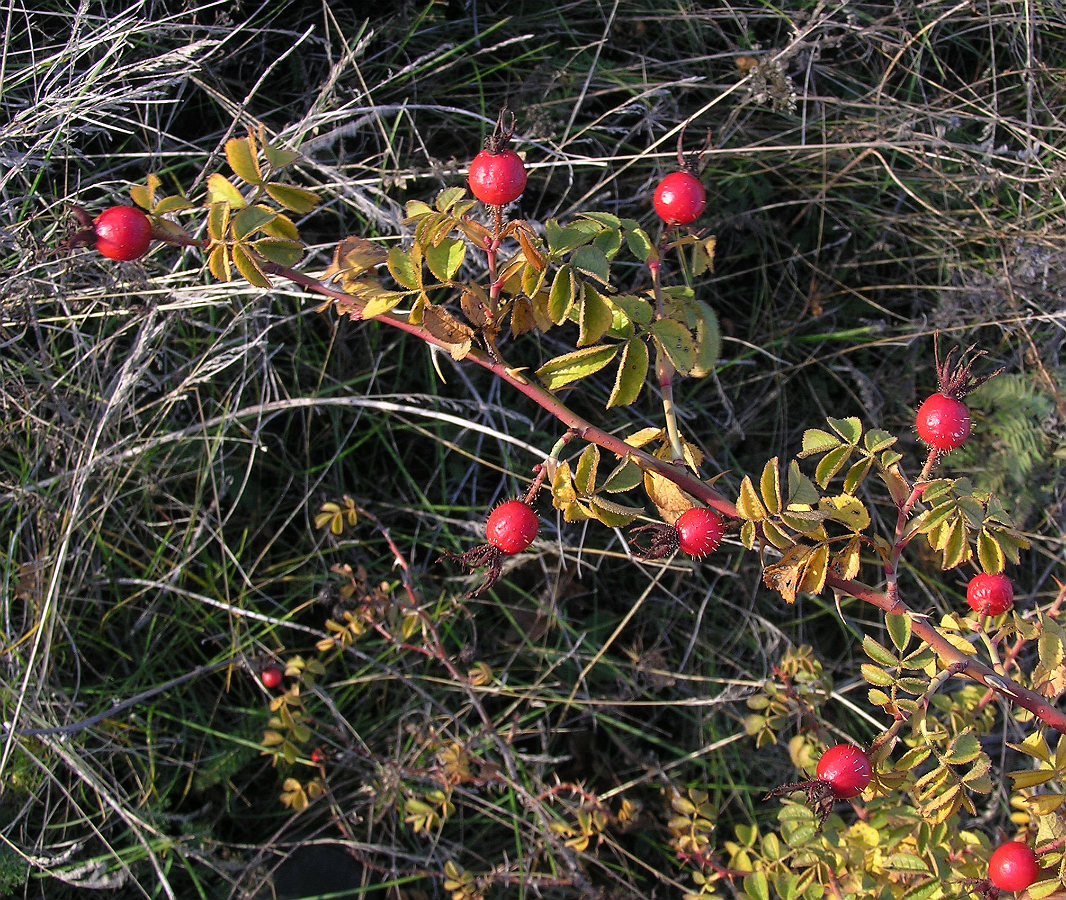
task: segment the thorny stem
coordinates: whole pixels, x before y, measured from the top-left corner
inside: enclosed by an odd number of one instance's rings
[[[594,444],[621,458],[630,458],[644,470],[655,472],[670,480],[681,489],[729,518],[737,518],[736,506],[714,488],[695,475],[670,462],[658,458],[593,425],[569,408],[555,395],[527,378],[521,370],[508,368],[502,361],[493,359],[486,353],[474,347],[464,359],[484,368],[536,403],[572,431],[575,437]],[[344,302],[349,309],[353,301],[352,295],[289,268],[274,264],[262,265],[265,273],[284,277],[314,292]],[[404,317],[390,313],[379,316],[374,320],[406,332],[430,345],[447,350],[448,344],[428,332],[424,327],[411,323]],[[357,310],[352,310],[352,318],[359,318]]]
[[[932,648],[946,666],[996,692],[1030,712],[1056,731],[1066,735],[1066,713],[1055,708],[1042,696],[995,672],[991,667],[965,654],[942,635],[925,618],[918,615],[901,600],[856,581],[829,574],[826,580],[827,586],[868,603],[890,614],[905,615],[910,619],[913,633]]]
[[[571,410],[549,391],[531,381],[519,370],[510,368],[474,347],[465,359],[484,368],[536,403],[572,431],[574,436],[597,445],[621,458],[632,458],[642,469],[662,475],[681,489],[729,518],[738,518],[735,505],[702,479],[678,466],[660,459],[591,424]],[[1032,713],[1049,726],[1066,736],[1066,714],[1052,706],[1041,696],[996,673],[986,665],[965,655],[936,630],[925,618],[917,615],[899,597],[830,573],[826,579],[826,585],[889,613],[906,616],[911,620],[913,632],[936,652],[947,666],[954,667],[963,675],[993,690]],[[342,301],[351,309],[353,296],[287,267],[270,263],[262,266],[265,273],[282,276],[318,294]],[[412,335],[430,345],[448,349],[446,344],[423,328],[398,315],[390,313],[378,316],[376,320]],[[357,311],[352,309],[352,318],[358,318]],[[928,461],[923,473],[932,465]]]

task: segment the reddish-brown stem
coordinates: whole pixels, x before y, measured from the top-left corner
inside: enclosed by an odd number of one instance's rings
[[[628,444],[624,440],[593,425],[570,409],[555,395],[526,377],[521,370],[508,368],[503,362],[492,359],[489,354],[474,348],[464,359],[484,368],[526,396],[574,432],[576,437],[594,444],[622,458],[632,458],[642,469],[663,475],[687,493],[731,519],[737,516],[735,505],[714,488],[692,473]],[[320,295],[343,301],[350,307],[353,301],[352,295],[291,269],[274,264],[263,264],[263,272],[284,277]],[[419,325],[413,324],[401,316],[389,313],[379,316],[374,320],[406,332],[430,345],[448,350],[448,345]]]
[[[663,475],[687,493],[730,518],[738,517],[734,504],[697,476],[674,464],[660,459],[591,424],[571,410],[555,395],[531,381],[519,370],[511,369],[482,351],[472,349],[466,359],[486,369],[540,406],[572,431],[574,435],[622,458],[631,458],[644,469]],[[936,652],[947,665],[957,668],[960,673],[984,685],[1027,710],[1056,731],[1066,735],[1066,715],[1052,706],[1041,696],[994,672],[990,667],[962,653],[931,625],[902,602],[894,590],[891,595],[856,581],[829,574],[826,580],[828,586],[892,614],[905,615],[911,620],[913,632]],[[284,277],[320,295],[344,301],[350,308],[353,296],[289,268],[269,263],[262,266],[265,272]],[[448,349],[445,343],[423,328],[398,315],[390,313],[377,317],[378,321],[408,333],[430,345]],[[927,475],[932,463],[928,459],[922,475]]]
[[[853,580],[847,580],[831,574],[826,579],[827,586],[868,603],[890,614],[905,615],[910,619],[913,633],[932,648],[947,666],[956,668],[959,673],[995,691],[1010,701],[1027,710],[1053,729],[1066,735],[1066,714],[1052,706],[1044,697],[1019,685],[978,660],[966,655],[943,636],[924,618],[919,616],[897,597],[892,599],[885,593]]]

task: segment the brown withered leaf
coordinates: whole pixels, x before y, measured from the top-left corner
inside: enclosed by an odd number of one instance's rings
[[[475,333],[475,331],[441,306],[428,305],[423,308],[423,325],[429,333],[447,345],[450,353],[457,360],[463,359],[470,351]]]
[[[488,303],[483,291],[478,285],[471,285],[468,289],[464,290],[460,299],[460,305],[464,315],[475,328],[484,328],[490,320]]]

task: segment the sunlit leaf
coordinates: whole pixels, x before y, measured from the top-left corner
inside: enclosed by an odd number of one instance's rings
[[[609,527],[622,527],[631,523],[637,518],[644,513],[643,508],[629,506],[617,503],[599,494],[595,494],[589,498],[589,506],[595,518]]]
[[[273,220],[275,214],[271,210],[259,205],[242,208],[232,216],[231,225],[234,236],[239,240],[243,239]]]
[[[258,239],[252,243],[253,248],[265,259],[285,267],[291,267],[302,258],[305,249],[302,243],[273,237],[267,237]]]
[[[232,247],[232,259],[241,276],[252,285],[262,288],[272,287],[269,279],[260,267],[258,261],[253,258],[244,244],[236,242]]]
[[[580,455],[574,474],[574,482],[576,490],[587,497],[595,491],[595,483],[600,457],[599,448],[593,444],[588,444]]]
[[[831,520],[841,523],[850,530],[857,533],[864,531],[870,524],[870,516],[864,504],[857,498],[849,494],[842,494],[831,497],[824,497],[819,501],[818,508],[826,513]]]
[[[549,293],[548,312],[553,322],[558,325],[565,321],[574,301],[576,286],[573,272],[569,266],[562,265],[556,274]]]
[[[409,250],[394,245],[387,253],[387,265],[390,273],[397,283],[409,290],[420,290],[422,286],[422,277],[421,258],[413,258],[419,255],[414,247]]]
[[[266,193],[279,204],[285,208],[299,214],[305,214],[311,212],[321,201],[321,196],[310,190],[276,182],[270,182],[265,185]]]
[[[847,444],[843,444],[826,453],[818,463],[815,472],[815,480],[824,490],[828,485],[829,481],[839,472],[850,456],[853,448]]]
[[[774,457],[764,465],[760,483],[760,489],[764,505],[770,515],[775,515],[782,510],[782,500],[780,478],[778,464],[778,458]]]
[[[847,442],[852,445],[858,444],[862,434],[862,425],[860,420],[856,417],[849,417],[842,419],[837,419],[830,416],[827,421],[831,428],[835,431]]]
[[[989,574],[994,574],[1002,572],[1005,564],[1005,560],[1003,551],[995,537],[986,529],[982,528],[978,535],[977,543],[978,557],[983,571]]]
[[[745,476],[741,483],[739,496],[736,505],[738,513],[742,518],[749,520],[761,520],[766,518],[768,514],[749,476]]]
[[[583,348],[556,357],[543,364],[537,371],[537,375],[549,390],[554,390],[595,373],[609,364],[618,352],[620,348],[616,345]]]
[[[576,346],[581,347],[597,343],[604,335],[610,327],[613,321],[613,312],[611,308],[595,289],[590,284],[584,284],[579,316],[579,334]]]
[[[425,261],[430,271],[439,281],[447,283],[452,281],[465,259],[466,243],[456,238],[442,240],[439,244],[426,247],[424,254]]]
[[[226,204],[234,208],[243,208],[247,204],[239,189],[222,175],[216,172],[209,175],[207,180],[206,201],[207,205],[212,206],[216,204]]]
[[[646,381],[650,362],[647,346],[641,338],[633,338],[624,345],[614,385],[607,404],[607,408],[627,406],[636,401]]]
[[[570,262],[571,267],[580,274],[593,279],[605,285],[609,282],[610,265],[605,253],[596,246],[585,246],[579,248],[571,255]]]
[[[130,196],[135,205],[145,210],[156,211],[155,194],[162,184],[162,180],[155,173],[149,173],[145,185],[132,185],[129,190]]]
[[[807,456],[826,452],[839,446],[841,442],[839,437],[821,429],[811,428],[804,432],[802,440],[802,448],[798,456],[802,458]]]
[[[702,378],[714,371],[717,361],[721,354],[721,335],[717,316],[712,308],[702,301],[695,301],[692,306],[698,314],[695,331],[696,345],[696,358],[689,374],[693,377]]]
[[[231,278],[230,260],[228,247],[224,244],[218,244],[210,252],[208,258],[208,268],[212,275],[219,281],[228,282]]]
[[[226,142],[224,150],[230,167],[237,176],[250,184],[257,185],[263,182],[262,175],[257,158],[254,138],[250,135],[245,138],[232,138]]]
[[[683,324],[673,319],[660,319],[651,324],[650,329],[655,338],[657,344],[670,360],[674,367],[679,373],[686,374],[691,370],[696,358],[695,342],[692,334]]]

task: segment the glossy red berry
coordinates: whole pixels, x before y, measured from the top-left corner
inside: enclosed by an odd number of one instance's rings
[[[265,687],[272,690],[277,688],[281,684],[283,677],[283,670],[278,666],[274,665],[270,665],[263,668],[260,673],[260,680]]]
[[[676,171],[663,178],[654,192],[653,205],[658,215],[669,225],[686,225],[696,220],[702,213],[706,204],[706,194],[703,185],[697,177],[688,171]]]
[[[994,850],[989,861],[989,878],[994,885],[1001,890],[1020,891],[1027,889],[1037,880],[1040,871],[1035,852],[1027,845],[1019,841],[1011,841],[1001,845]]]
[[[920,438],[933,449],[940,451],[948,451],[960,447],[969,435],[971,430],[971,423],[968,409],[964,403],[955,397],[936,392],[925,400],[919,408],[916,417],[916,426]]]
[[[674,523],[677,534],[678,546],[684,552],[694,557],[702,557],[716,549],[720,544],[724,531],[724,522],[718,514],[706,507],[693,507],[682,513]]]
[[[488,205],[504,205],[517,199],[523,192],[527,179],[525,167],[521,158],[514,150],[506,149],[495,153],[487,149],[479,152],[471,163],[468,178],[471,191],[477,199]]]
[[[967,601],[970,607],[976,612],[993,616],[999,615],[1007,611],[1013,605],[1013,585],[1009,578],[1002,573],[992,574],[980,573],[971,579],[967,587]]]
[[[520,552],[528,547],[536,537],[539,529],[539,523],[536,515],[529,505],[520,500],[509,500],[496,507],[489,515],[486,524],[486,536],[488,543],[505,555],[512,555]]]
[[[114,206],[102,211],[93,222],[93,230],[95,238],[95,247],[102,255],[115,260],[132,260],[140,258],[147,252],[151,238],[151,224],[146,214],[139,209],[129,206]]]
[[[868,757],[860,748],[850,744],[838,744],[828,749],[819,760],[816,770],[816,777],[830,785],[836,799],[848,799],[859,795],[869,784],[872,778],[872,770]]]

